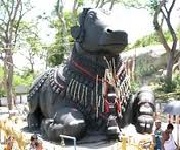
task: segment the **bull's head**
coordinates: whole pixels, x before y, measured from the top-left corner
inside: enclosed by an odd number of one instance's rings
[[[76,41],[76,46],[81,47],[77,49],[79,49],[83,50],[86,52],[101,55],[99,54],[106,55],[116,55],[122,52],[127,45],[128,44],[127,33],[114,26],[117,22],[112,22],[112,17],[106,12],[102,9],[101,9],[84,8],[83,12],[80,14],[79,21],[80,26],[78,26],[72,27],[71,31],[72,35]],[[116,21],[119,22],[118,18]]]

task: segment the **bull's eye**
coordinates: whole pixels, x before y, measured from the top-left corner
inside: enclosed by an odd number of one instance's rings
[[[95,21],[97,18],[96,14],[94,12],[90,12],[89,15],[89,19],[93,21]]]

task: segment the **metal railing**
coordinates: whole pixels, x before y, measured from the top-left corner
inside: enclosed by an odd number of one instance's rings
[[[68,139],[72,139],[74,142],[74,150],[76,150],[76,137],[69,136],[65,135],[60,135],[62,141],[60,142],[64,142],[64,138]]]

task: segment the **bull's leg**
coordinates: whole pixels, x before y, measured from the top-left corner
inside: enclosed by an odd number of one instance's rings
[[[38,106],[34,112],[32,112],[30,111],[27,117],[28,127],[28,128],[32,130],[33,129],[39,129],[40,128],[43,117],[42,113],[39,107]]]
[[[34,113],[29,113],[27,117],[28,128],[31,130],[37,129],[38,127],[38,120]]]
[[[60,139],[60,135],[65,135],[74,137],[78,138],[82,137],[84,132],[85,132],[85,123],[83,115],[78,110],[70,108],[61,108],[60,111],[57,112],[54,118],[46,120],[42,122],[42,130],[45,134],[49,140],[55,141],[59,141]]]

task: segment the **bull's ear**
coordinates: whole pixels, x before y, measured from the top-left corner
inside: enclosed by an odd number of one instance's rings
[[[74,39],[77,39],[79,37],[80,33],[80,27],[78,26],[74,26],[72,27],[71,28],[71,34]]]

